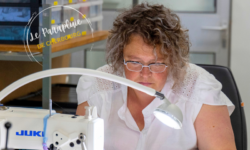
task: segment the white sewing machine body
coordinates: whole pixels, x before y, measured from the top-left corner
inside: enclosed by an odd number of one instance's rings
[[[76,116],[72,115],[60,114],[55,114],[48,118],[47,125],[47,129],[46,134],[48,138],[47,143],[48,148],[52,143],[57,149],[64,150],[68,150],[72,149],[76,150],[80,150],[82,149],[81,145],[79,141],[81,133],[86,136],[85,142],[87,150],[103,150],[104,142],[104,123],[102,119],[95,117]],[[0,143],[1,149],[5,148],[6,138],[6,129],[4,125],[8,120],[12,125],[9,130],[8,139],[8,148],[27,149],[43,149],[43,145],[42,147],[44,133],[43,132],[44,124],[43,120],[45,116],[49,114],[49,110],[40,109],[20,108],[10,107],[3,111],[4,106],[0,111]],[[51,113],[55,113],[54,111]]]

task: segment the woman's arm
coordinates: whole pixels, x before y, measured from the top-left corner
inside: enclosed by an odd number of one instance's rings
[[[78,105],[76,113],[76,115],[79,115],[84,116],[85,114],[85,106],[89,106],[88,102],[86,102],[88,101],[84,102],[79,105]]]
[[[227,106],[215,106],[203,104],[203,105],[198,115],[194,124],[196,131],[198,143],[198,148],[201,150],[236,150],[234,135],[231,124],[229,114],[227,108]]]

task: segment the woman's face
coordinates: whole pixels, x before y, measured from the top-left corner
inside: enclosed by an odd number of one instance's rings
[[[160,47],[156,46],[157,59],[156,61],[156,57],[154,53],[154,46],[148,45],[144,42],[142,37],[138,35],[135,34],[130,37],[130,42],[125,47],[123,53],[124,58],[125,62],[130,61],[140,62],[140,63],[144,65],[148,65],[154,63],[164,63],[164,59],[165,60],[163,56],[160,52]],[[136,72],[128,70],[126,66],[124,66],[126,78],[133,81],[143,85],[154,89],[158,91],[161,91],[166,81],[168,73],[168,69],[167,68],[164,72],[158,73],[153,73],[150,71],[148,67],[144,67],[141,72]]]

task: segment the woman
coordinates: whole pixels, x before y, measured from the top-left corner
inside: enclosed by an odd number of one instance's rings
[[[233,112],[234,106],[231,102],[221,91],[221,84],[210,74],[203,69],[193,64],[188,64],[189,40],[186,31],[181,28],[180,21],[177,15],[161,5],[150,5],[144,3],[124,12],[117,17],[110,35],[108,39],[107,50],[107,65],[100,68],[98,70],[125,77],[130,80],[162,92],[171,102],[176,104],[181,110],[183,114],[183,125],[181,130],[173,129],[163,124],[153,116],[153,112],[163,101],[131,88],[110,81],[84,76],[80,78],[77,90],[79,105],[77,109],[77,115],[84,115],[84,107],[90,105],[98,106],[98,116],[104,119],[105,129],[105,144],[104,149],[109,150],[182,150],[191,149],[234,150],[236,149],[229,115]]]

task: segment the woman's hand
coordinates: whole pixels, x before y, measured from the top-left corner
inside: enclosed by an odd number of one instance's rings
[[[231,124],[229,114],[227,108],[227,106],[215,106],[203,104],[203,105],[198,115],[194,124],[196,131],[198,143],[198,148],[201,150],[236,150],[234,135]]]
[[[85,114],[85,106],[89,106],[88,102],[86,102],[88,101],[84,102],[79,105],[78,106],[76,111],[76,115],[79,115],[84,116]]]

